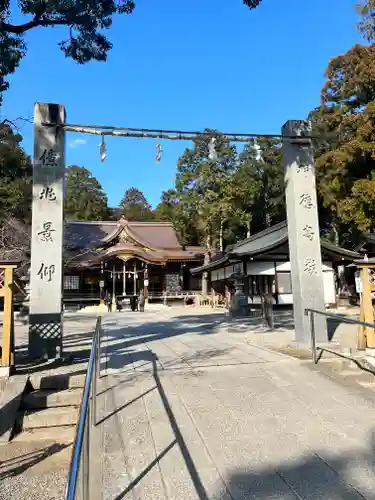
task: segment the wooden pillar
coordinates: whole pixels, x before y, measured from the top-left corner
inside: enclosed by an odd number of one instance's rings
[[[137,293],[137,270],[136,261],[134,262],[133,273],[133,294],[136,295]]]
[[[113,263],[112,272],[112,305],[114,309],[116,306],[116,270],[115,263]]]
[[[124,260],[123,265],[123,294],[125,297],[126,293],[126,264]]]
[[[104,291],[104,270],[103,261],[101,261],[100,281],[99,286],[100,284],[100,305],[104,305],[105,292]]]
[[[4,310],[2,344],[2,349],[1,366],[7,371],[6,375],[10,374],[15,365],[14,354],[14,327],[13,304],[13,271],[17,266],[15,263],[0,264],[0,296],[4,296]]]
[[[146,263],[146,266],[144,274],[144,292],[145,302],[148,303],[148,296],[149,278],[148,266]]]
[[[369,279],[369,269],[367,266],[363,266],[360,271],[361,275],[362,289],[362,305],[364,321],[366,322],[373,323],[374,321],[374,317],[372,303],[371,291],[371,287]],[[368,348],[375,348],[375,332],[373,328],[368,327],[364,327],[364,334],[366,337],[367,341],[366,343]]]

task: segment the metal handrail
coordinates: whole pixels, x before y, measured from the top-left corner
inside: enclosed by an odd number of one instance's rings
[[[321,311],[314,309],[307,308],[304,312],[306,316],[310,314],[310,327],[311,339],[312,357],[315,365],[318,362],[317,355],[315,329],[314,314],[318,314],[326,317],[331,318],[338,320],[343,323],[354,324],[356,325],[369,327],[375,329],[375,324],[358,320],[348,317],[344,315],[340,315]]]
[[[100,356],[101,316],[97,320],[86,374],[83,393],[80,405],[79,418],[77,423],[72,455],[69,472],[65,498],[67,500],[75,500],[78,483],[78,477],[82,465],[82,500],[89,500],[89,482],[90,432],[90,427],[96,426],[96,414],[97,380],[100,376]]]

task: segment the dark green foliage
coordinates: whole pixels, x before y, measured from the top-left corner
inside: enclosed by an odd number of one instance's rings
[[[85,220],[90,221],[101,220],[105,220],[109,218],[109,212],[107,204],[107,197],[101,185],[88,169],[77,166],[69,166],[68,173],[66,190],[65,211],[65,217],[69,220]]]
[[[164,193],[161,201],[156,210],[158,216],[172,221],[183,243],[219,248],[222,240],[224,247],[245,237],[250,232],[259,231],[285,218],[282,153],[278,141],[266,140],[258,141],[263,154],[259,158],[253,141],[245,145],[243,152],[238,156],[235,146],[217,131],[206,129],[205,134],[194,139],[192,148],[186,149],[178,162],[175,189]],[[208,146],[212,137],[216,138],[215,149],[217,153],[217,159],[210,159]]]
[[[30,158],[23,150],[20,145],[23,137],[14,132],[8,124],[4,123],[0,125],[0,197],[1,201],[0,208],[0,221],[9,218],[15,218],[22,221],[31,222],[32,173],[32,166]]]
[[[130,221],[149,221],[156,220],[151,206],[147,201],[143,193],[135,187],[130,187],[125,193],[123,198],[120,203],[121,211],[124,218]]]

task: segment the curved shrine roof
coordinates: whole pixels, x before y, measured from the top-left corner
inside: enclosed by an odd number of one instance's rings
[[[118,255],[130,253],[147,262],[163,263],[169,260],[196,260],[205,252],[203,247],[189,247],[183,248],[179,241],[171,223],[165,222],[135,222],[122,219],[118,221],[97,221],[93,222],[79,221],[67,221],[65,227],[65,246],[72,251],[84,251],[82,258],[76,259],[83,265],[92,264],[96,261]],[[130,241],[114,242],[123,230]],[[100,251],[105,245],[107,248]],[[113,246],[107,247],[113,242]]]

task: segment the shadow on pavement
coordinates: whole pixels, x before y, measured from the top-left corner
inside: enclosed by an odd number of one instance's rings
[[[3,480],[8,477],[13,477],[23,473],[30,468],[41,462],[47,458],[61,451],[69,446],[68,444],[59,444],[55,443],[47,447],[9,459],[0,462],[0,480]]]
[[[248,467],[235,469],[222,476],[216,492],[209,496],[200,476],[199,471],[193,460],[170,405],[158,373],[157,358],[154,354],[152,363],[153,367],[153,375],[162,403],[175,437],[168,447],[147,466],[135,479],[131,481],[125,490],[114,498],[114,500],[123,500],[133,489],[158,463],[175,445],[179,447],[199,500],[242,500],[249,499],[266,500],[280,498],[287,500],[300,500],[304,499],[315,500],[327,499],[338,500],[360,500],[374,498],[374,493],[369,484],[373,479],[375,468],[375,437],[371,436],[368,450],[363,452],[363,446],[357,450],[348,446],[348,452],[337,454],[333,448],[330,452],[324,451],[316,452],[312,450],[299,457],[294,457],[281,463],[275,463],[267,467],[260,467],[253,463],[249,463]],[[264,456],[263,460],[272,463],[272,455],[268,457]]]
[[[244,499],[253,498],[259,500],[266,500],[280,498],[287,500],[307,499],[312,500],[330,499],[335,500],[361,500],[374,498],[374,493],[371,487],[365,487],[374,472],[374,436],[371,440],[371,447],[367,453],[350,451],[345,455],[335,455],[333,449],[331,455],[314,453],[300,457],[291,461],[264,468],[257,468],[250,464],[248,468],[235,470],[224,476],[225,487],[224,491],[213,496],[213,500]],[[360,471],[361,465],[371,465],[371,470],[361,476]]]

